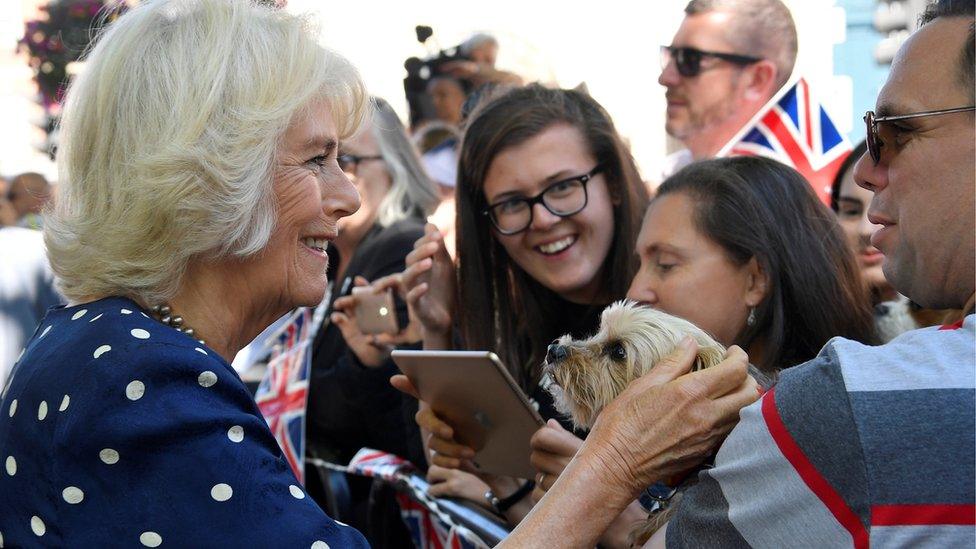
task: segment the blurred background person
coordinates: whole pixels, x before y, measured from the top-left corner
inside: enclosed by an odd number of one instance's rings
[[[35,230],[9,226],[0,226],[0,386],[3,386],[13,366],[48,309],[65,302],[55,287],[54,276],[48,261],[42,233]]]
[[[17,218],[15,223],[19,226],[34,229],[41,229],[43,225],[42,216],[42,209],[49,199],[51,189],[47,180],[40,173],[28,172],[15,177],[11,180],[8,192],[8,200],[13,207]]]
[[[10,203],[8,195],[9,191],[9,181],[0,175],[0,227],[15,225],[17,220],[17,211],[11,203]]]
[[[432,77],[427,86],[427,92],[431,99],[434,109],[434,119],[451,125],[458,128],[461,121],[462,107],[466,99],[470,85],[460,79],[446,75]]]

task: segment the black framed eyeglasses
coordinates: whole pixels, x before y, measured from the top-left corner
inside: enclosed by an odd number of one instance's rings
[[[342,170],[348,173],[354,173],[358,167],[359,164],[365,161],[372,160],[381,160],[383,155],[367,155],[363,156],[346,153],[338,155],[337,159],[339,166]]]
[[[874,111],[867,111],[863,119],[866,126],[866,141],[867,149],[875,165],[880,162],[881,148],[885,146],[885,142],[893,140],[892,131],[881,130],[889,127],[886,123],[928,116],[934,116],[953,113],[972,111],[976,110],[976,106],[952,108],[881,117],[876,117]]]
[[[737,65],[744,66],[761,61],[763,58],[730,53],[707,51],[689,47],[661,46],[661,67],[663,71],[673,58],[678,72],[683,77],[689,78],[698,76],[702,71],[702,60],[706,57],[717,58]]]
[[[513,235],[526,230],[532,223],[534,205],[540,203],[551,213],[560,217],[566,217],[576,214],[586,207],[588,200],[586,185],[594,176],[602,170],[602,165],[598,165],[585,174],[557,181],[549,185],[535,196],[527,198],[517,197],[509,198],[488,207],[482,213],[488,216],[497,231],[503,235]]]

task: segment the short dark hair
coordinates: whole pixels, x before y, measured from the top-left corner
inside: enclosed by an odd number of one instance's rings
[[[797,171],[771,159],[756,157],[735,157],[709,160],[693,163],[666,180],[658,190],[657,197],[686,192],[696,206],[694,220],[697,230],[722,247],[732,262],[742,265],[755,258],[770,281],[767,297],[755,308],[756,321],[737,336],[735,344],[747,348],[754,343],[761,343],[764,353],[759,368],[769,373],[813,359],[829,338],[839,336],[866,343],[875,343],[874,320],[857,265],[834,214],[818,199],[811,186]]]
[[[777,66],[777,89],[781,88],[789,79],[794,67],[798,49],[798,41],[796,27],[789,9],[779,0],[691,0],[686,6],[684,11],[687,16],[714,11],[730,12],[733,16],[725,37],[739,50],[734,53],[759,57],[772,61]]]
[[[456,196],[456,212],[459,303],[458,318],[461,334],[467,348],[495,350],[525,389],[536,383],[547,345],[562,333],[553,333],[560,319],[550,318],[561,298],[538,282],[512,261],[493,233],[488,218],[481,214],[488,205],[483,188],[487,173],[493,161],[501,152],[520,145],[558,124],[567,124],[580,131],[589,150],[602,169],[613,204],[613,219],[604,220],[615,228],[611,246],[603,265],[603,288],[611,300],[624,298],[638,266],[635,244],[643,214],[649,202],[648,193],[629,151],[618,134],[608,113],[590,96],[573,90],[549,89],[536,83],[524,87],[497,89],[480,100],[467,121],[459,156]]]
[[[976,98],[976,71],[976,31],[976,25],[971,21],[968,34],[958,61],[958,83],[965,88],[971,100]],[[940,17],[958,17],[967,18],[971,20],[976,19],[976,0],[938,0],[928,5],[920,17],[918,26],[922,26]]]

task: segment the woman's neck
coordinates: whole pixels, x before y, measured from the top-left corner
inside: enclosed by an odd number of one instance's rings
[[[233,270],[219,268],[215,263],[189,268],[184,277],[184,284],[175,296],[168,303],[174,315],[182,316],[185,327],[193,328],[195,338],[204,340],[207,345],[229,362],[233,360],[239,350],[248,344],[270,324],[287,312],[287,308],[259,304],[258,296],[267,291],[267,288],[254,288],[244,279],[227,274]]]

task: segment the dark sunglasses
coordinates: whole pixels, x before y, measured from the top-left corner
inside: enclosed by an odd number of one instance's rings
[[[690,78],[698,76],[702,71],[701,61],[706,57],[711,57],[723,60],[738,65],[743,66],[758,62],[761,58],[737,54],[707,51],[686,47],[661,46],[661,65],[662,71],[666,68],[670,60],[674,60],[678,72],[681,76]]]
[[[357,168],[359,163],[370,160],[381,160],[383,155],[374,155],[362,156],[346,153],[338,156],[337,159],[339,166],[342,170],[353,174]]]
[[[919,112],[907,114],[881,117],[876,117],[874,111],[867,111],[863,118],[866,125],[866,141],[867,149],[875,165],[880,163],[881,149],[892,136],[882,134],[889,133],[881,129],[883,124],[903,120],[928,116],[933,116],[961,112],[973,111],[976,110],[976,106],[971,106],[967,107],[960,107],[948,109]]]

